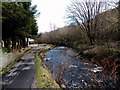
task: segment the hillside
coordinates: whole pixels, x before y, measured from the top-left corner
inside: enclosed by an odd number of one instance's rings
[[[42,36],[38,38],[40,39],[36,39],[39,40],[40,43],[41,41],[47,43],[47,42],[49,43],[53,42],[53,43],[55,42],[56,44],[65,41],[72,41],[87,42],[88,40],[87,36],[86,36],[84,31],[79,29],[79,26],[75,25],[70,25],[72,26],[66,26],[62,28],[60,28],[54,31],[48,32],[44,34],[40,35]],[[97,16],[95,16],[99,19],[98,20],[97,24],[99,24],[97,28],[96,35],[96,40],[104,40],[102,39],[108,40],[109,38],[113,40],[116,40],[116,37],[115,37],[117,33],[117,19],[118,13],[117,9],[113,9],[109,10],[100,14]]]
[[[118,12],[117,9],[112,9],[107,11],[103,13],[102,12],[99,16],[98,14],[99,22],[98,21],[99,25],[99,34],[100,34],[99,38],[102,39],[109,39],[110,38],[115,40],[116,39],[117,29],[117,24],[118,18],[117,20],[118,16]]]

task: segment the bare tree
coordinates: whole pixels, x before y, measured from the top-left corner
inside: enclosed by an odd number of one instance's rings
[[[58,29],[58,27],[53,23],[54,24],[50,23],[50,26],[49,24],[51,31]]]
[[[81,2],[83,1],[79,1],[77,0],[73,2],[72,3],[69,7],[68,5],[67,9],[68,17],[70,20],[78,25],[79,25],[80,30],[83,30],[86,34],[89,39],[91,45],[93,45],[95,41],[95,36],[97,29],[97,28],[99,24],[98,25],[98,20],[99,20],[97,16],[99,14],[104,10],[105,10],[106,6],[105,8],[105,2],[100,1],[96,0],[90,1],[92,0],[88,0]]]

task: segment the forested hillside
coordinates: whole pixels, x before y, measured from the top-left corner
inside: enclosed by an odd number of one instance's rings
[[[57,29],[57,30],[46,33],[41,35],[42,36],[37,39],[40,42],[46,43],[50,43],[59,44],[66,45],[68,44],[69,46],[69,43],[73,44],[73,42],[75,43],[79,43],[81,44],[88,43],[89,45],[89,40],[85,33],[85,31],[84,31],[81,29],[80,29],[78,25],[68,25],[70,26],[66,26],[62,28]],[[118,33],[117,28],[117,24],[118,20],[117,18],[118,14],[118,10],[116,9],[112,9],[95,16],[98,18],[98,22],[96,23],[98,23],[97,30],[94,32],[92,33],[95,33],[95,44],[105,43],[110,40],[112,41],[116,41],[118,39],[117,34]]]

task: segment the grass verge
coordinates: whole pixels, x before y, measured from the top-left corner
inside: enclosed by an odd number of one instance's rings
[[[37,85],[37,88],[61,88],[59,86],[52,77],[50,73],[47,69],[42,66],[42,60],[44,56],[45,51],[46,51],[50,48],[42,48],[36,53],[35,57],[36,61],[35,59],[35,65],[36,69],[35,73],[35,77]]]

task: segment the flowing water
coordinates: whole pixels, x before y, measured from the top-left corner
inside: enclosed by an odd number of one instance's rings
[[[98,67],[98,66],[94,64],[86,63],[83,62],[75,56],[77,56],[77,53],[73,50],[71,48],[60,46],[61,47],[57,47],[52,49],[47,52],[46,52],[43,64],[44,66],[45,67],[50,71],[53,77],[56,81],[61,87],[72,88],[86,88],[90,87],[90,88],[94,87],[92,88],[99,87],[110,87],[111,83],[110,85],[111,82],[104,73],[102,71],[102,67]],[[104,78],[106,79],[104,80],[103,78]],[[106,76],[107,77],[105,77],[103,76]],[[106,82],[107,80],[107,84]],[[109,81],[109,85],[108,83]]]

